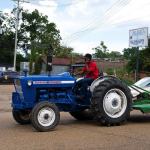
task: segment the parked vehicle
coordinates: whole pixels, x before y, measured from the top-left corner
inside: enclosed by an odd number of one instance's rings
[[[14,78],[15,78],[20,75],[19,74],[19,73],[15,71],[1,71],[0,74],[0,82],[1,84],[8,83],[13,83]]]
[[[150,92],[150,77],[145,77],[141,79],[140,80],[133,84],[134,88],[135,89],[131,88],[131,92],[133,97],[137,97],[139,94],[144,92],[144,90],[146,90]],[[141,88],[143,89],[138,89]]]

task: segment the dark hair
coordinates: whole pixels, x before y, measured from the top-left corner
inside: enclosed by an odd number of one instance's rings
[[[89,59],[90,61],[92,59],[92,55],[88,53],[87,54],[86,53],[84,57]]]

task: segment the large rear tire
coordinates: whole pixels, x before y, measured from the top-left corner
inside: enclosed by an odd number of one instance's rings
[[[72,116],[78,120],[82,121],[83,120],[93,120],[94,116],[93,112],[89,109],[85,109],[87,110],[80,111],[70,112],[71,116]]]
[[[100,84],[96,87],[95,88],[92,94],[92,98],[91,101],[92,105],[92,109],[98,121],[102,123],[104,125],[110,126],[113,125],[118,125],[122,123],[127,120],[130,114],[132,99],[131,93],[129,88],[123,82],[116,78],[109,78],[105,80],[99,83]]]
[[[45,101],[41,102],[38,102],[40,103],[36,104],[32,111],[31,116],[31,121],[34,128],[38,131],[42,132],[46,132],[54,129],[58,124],[60,120],[60,113],[58,108],[55,104]]]

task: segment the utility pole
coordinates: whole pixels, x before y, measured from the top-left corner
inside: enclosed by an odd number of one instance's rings
[[[4,13],[3,15],[1,11],[0,12],[0,36],[3,32],[3,26],[2,28],[3,22],[5,22],[4,16],[5,17],[6,17]]]
[[[137,54],[136,59],[136,76],[135,80],[138,81],[139,79],[139,47],[137,47],[136,50],[136,56]]]
[[[0,16],[0,36],[2,33],[2,29],[1,25],[2,25],[3,18]]]
[[[28,1],[22,0],[12,0],[17,2],[17,13],[16,17],[15,30],[15,44],[14,53],[14,57],[13,68],[15,72],[16,70],[16,59],[17,49],[18,35],[18,31],[19,21],[20,7],[20,3],[23,2],[24,4],[24,2],[28,3]]]

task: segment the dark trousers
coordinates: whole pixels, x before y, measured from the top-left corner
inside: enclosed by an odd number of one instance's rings
[[[81,91],[79,92],[81,92],[81,96],[85,96],[86,98],[87,94],[87,89],[89,85],[90,87],[91,83],[95,80],[90,78],[89,78],[85,78],[77,82],[78,86],[76,87],[81,87]]]

